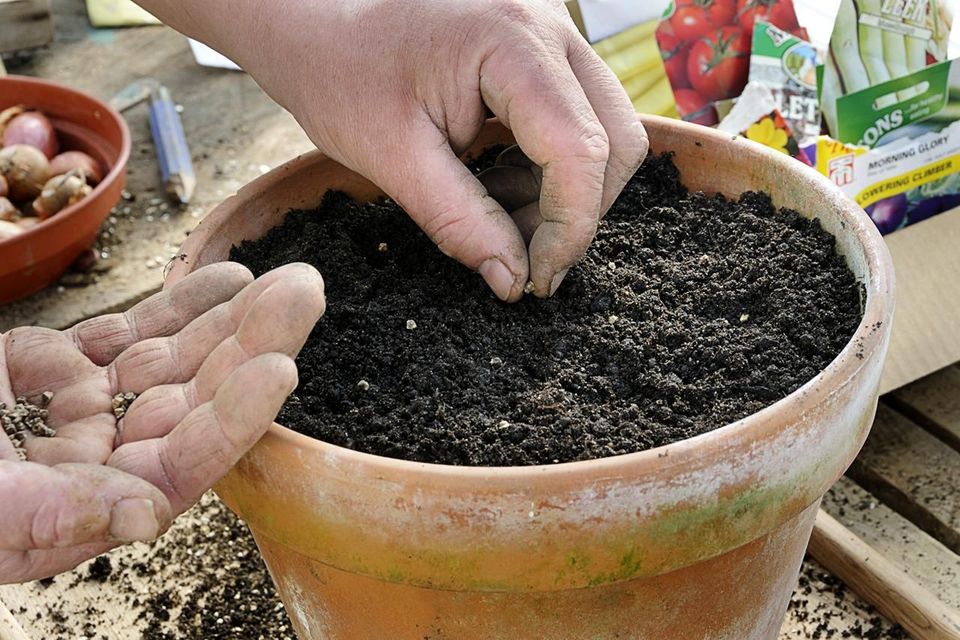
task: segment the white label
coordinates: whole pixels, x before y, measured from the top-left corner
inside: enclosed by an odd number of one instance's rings
[[[900,34],[900,35],[912,37],[924,40],[929,40],[934,35],[931,30],[899,21],[892,20],[884,17],[865,13],[860,16],[859,22],[863,25]]]
[[[635,25],[659,19],[663,14],[669,0],[651,0],[647,2],[639,2],[635,0],[577,0],[585,27],[587,38],[590,42],[595,42],[617,34]]]

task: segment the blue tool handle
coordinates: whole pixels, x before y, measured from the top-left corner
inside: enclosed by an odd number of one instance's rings
[[[191,198],[196,182],[196,178],[181,119],[169,92],[165,87],[161,87],[151,94],[149,113],[151,128],[163,181],[169,194],[186,204]]]

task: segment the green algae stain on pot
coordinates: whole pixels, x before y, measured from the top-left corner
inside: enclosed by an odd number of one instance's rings
[[[632,547],[621,557],[618,569],[610,573],[596,575],[589,580],[588,585],[592,587],[627,580],[636,576],[641,572],[642,562],[638,555],[636,547]]]
[[[734,547],[750,543],[754,540],[740,540],[743,529],[758,521],[768,522],[772,532],[780,523],[784,510],[794,510],[796,487],[803,483],[799,479],[794,483],[762,490],[758,488],[745,491],[731,500],[712,506],[675,507],[675,513],[661,512],[652,527],[642,532],[638,527],[627,533],[621,544],[608,543],[604,546],[609,549],[625,549],[615,569],[593,573],[590,567],[589,555],[583,551],[571,552],[568,556],[567,565],[579,571],[560,571],[556,581],[558,586],[566,584],[573,575],[583,578],[589,586],[595,587],[632,579],[660,571],[661,565],[670,563],[670,558],[645,558],[644,549],[663,545],[667,540],[676,554],[692,555],[701,560],[720,555]],[[652,542],[642,543],[643,537]]]
[[[730,549],[731,543],[746,544],[752,540],[739,540],[744,531],[755,530],[759,526],[772,530],[782,521],[785,510],[792,510],[792,503],[796,501],[798,487],[804,486],[805,478],[798,477],[788,483],[761,488],[757,487],[744,490],[730,499],[720,501],[716,504],[695,506],[691,508],[678,507],[673,514],[661,511],[650,533],[652,538],[663,545],[668,541],[675,546],[684,545],[688,539],[692,546],[700,547],[697,553],[703,559]]]

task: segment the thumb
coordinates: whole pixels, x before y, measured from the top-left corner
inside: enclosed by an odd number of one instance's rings
[[[108,467],[84,464],[65,464],[52,467],[26,462],[0,461],[0,493],[4,502],[3,517],[0,521],[0,550],[23,551],[66,548],[96,542],[128,542],[153,540],[166,530],[172,519],[172,510],[164,494],[144,480]]]
[[[414,162],[408,163],[409,168],[381,181],[382,185],[444,253],[479,273],[500,299],[513,302],[520,299],[529,276],[529,261],[525,244],[517,226],[496,200],[490,196],[477,178],[458,158],[440,131],[429,128],[413,139],[410,147]]]

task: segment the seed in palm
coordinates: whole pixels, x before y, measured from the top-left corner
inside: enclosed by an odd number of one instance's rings
[[[117,420],[122,419],[133,403],[137,399],[138,395],[132,392],[121,392],[113,397],[112,402],[113,412]]]
[[[18,456],[22,460],[27,459],[24,444],[28,434],[38,437],[54,437],[57,433],[46,424],[48,414],[47,407],[53,399],[53,392],[43,392],[35,401],[29,401],[24,397],[17,398],[13,407],[7,407],[5,403],[0,402],[0,423],[3,427],[4,432],[10,439]]]

